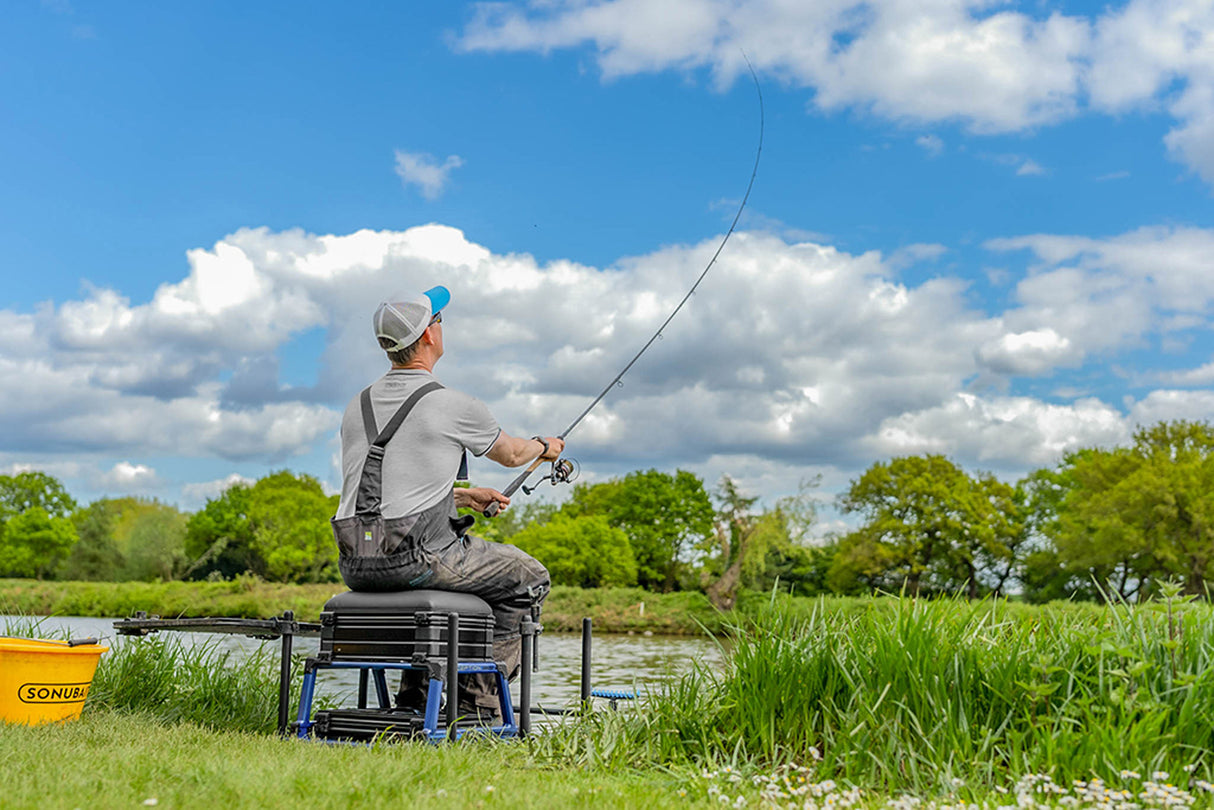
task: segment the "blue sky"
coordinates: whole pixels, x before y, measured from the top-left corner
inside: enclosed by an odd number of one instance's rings
[[[511,433],[557,432],[647,338],[710,257],[744,192],[758,137],[758,99],[739,58],[743,47],[757,69],[766,109],[766,135],[757,184],[737,235],[691,305],[570,447],[593,479],[641,467],[690,468],[711,482],[727,472],[768,498],[794,491],[801,477],[821,473],[828,495],[880,457],[933,450],[1011,478],[1079,446],[1124,442],[1136,424],[1164,418],[1206,418],[1214,401],[1210,319],[1214,298],[1214,9],[1197,0],[1134,0],[1124,3],[837,2],[799,6],[766,0],[698,0],[451,4],[90,4],[61,1],[13,4],[0,27],[0,247],[6,283],[0,306],[0,469],[42,468],[61,476],[80,499],[135,492],[195,507],[227,481],[289,466],[336,486],[334,430],[344,403],[381,370],[367,324],[378,300],[445,282],[455,294],[440,377],[484,399]],[[509,479],[487,466],[475,471],[488,484]]]

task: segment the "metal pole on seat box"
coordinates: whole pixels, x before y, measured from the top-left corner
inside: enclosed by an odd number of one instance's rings
[[[278,719],[278,731],[280,735],[286,735],[288,727],[290,700],[290,688],[294,623],[294,612],[288,609],[282,616],[281,650]]]
[[[524,617],[521,623],[521,662],[519,732],[521,737],[530,734],[531,728],[531,685],[533,665],[533,649],[535,642],[535,624],[529,617]]]
[[[582,620],[582,657],[580,695],[583,706],[587,705],[590,698],[591,688],[591,645],[592,623],[588,616]]]
[[[459,634],[459,613],[451,612],[448,616],[447,677],[447,706],[446,717],[448,738],[452,740],[456,739],[458,688]]]

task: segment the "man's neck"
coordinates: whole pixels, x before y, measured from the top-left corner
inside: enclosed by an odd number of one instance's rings
[[[393,363],[390,370],[419,370],[433,373],[433,363],[428,363],[423,360],[415,358],[408,363],[402,365]]]

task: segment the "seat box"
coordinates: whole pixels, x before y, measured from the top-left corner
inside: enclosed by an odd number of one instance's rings
[[[460,661],[493,661],[494,617],[487,603],[474,595],[450,592],[418,590],[380,593],[364,592],[348,592],[332,598],[322,609],[320,654],[330,660],[404,662],[445,659],[448,645],[448,616],[452,611],[459,614],[459,642],[457,654]]]

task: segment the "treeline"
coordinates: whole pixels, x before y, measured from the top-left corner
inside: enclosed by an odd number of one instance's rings
[[[562,506],[527,501],[472,529],[488,539],[518,545],[545,563],[557,584],[592,587],[636,585],[654,591],[703,590],[718,607],[732,607],[740,591],[778,588],[798,595],[904,592],[915,594],[1017,595],[1029,601],[1140,599],[1156,594],[1165,582],[1178,581],[1186,593],[1206,596],[1214,550],[1214,429],[1206,422],[1175,421],[1139,429],[1129,447],[1081,450],[1012,484],[985,472],[971,473],[941,455],[906,456],[876,463],[850,484],[837,503],[857,527],[846,533],[817,537],[817,480],[802,481],[798,493],[764,508],[726,476],[711,491],[691,472],[638,471],[604,483],[577,485]],[[280,471],[249,485],[236,484],[191,515],[154,500],[106,497],[80,508],[52,476],[36,472],[0,477],[0,576],[93,580],[220,580],[251,574],[275,582],[337,582],[337,554],[328,523],[338,504],[313,477]]]

